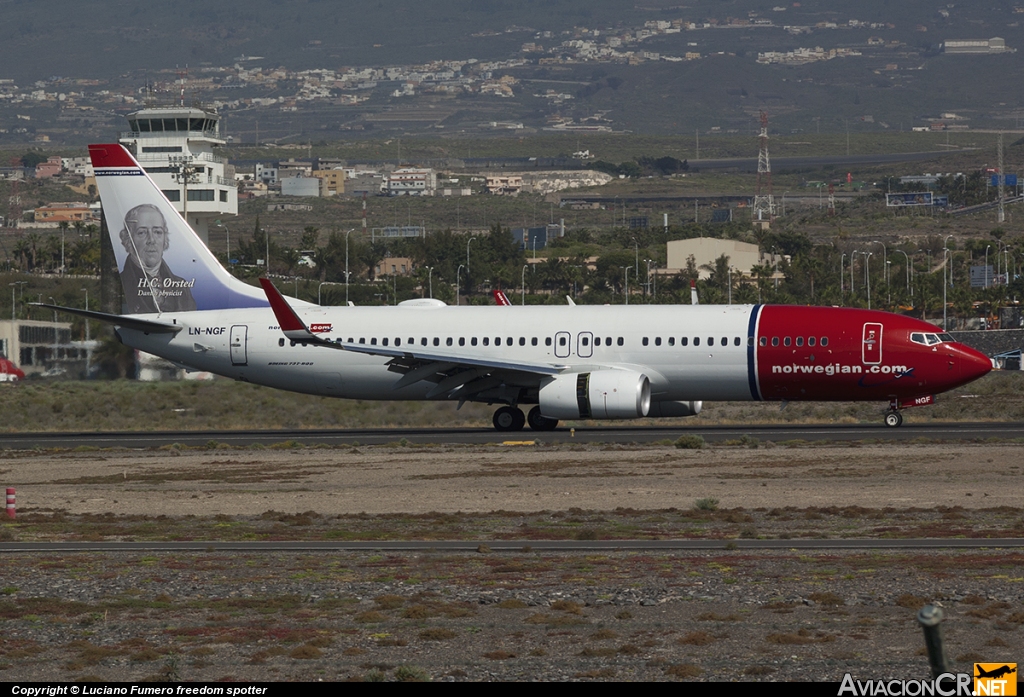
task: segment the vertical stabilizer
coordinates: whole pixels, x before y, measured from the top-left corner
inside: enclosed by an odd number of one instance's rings
[[[137,314],[268,306],[268,302],[262,290],[244,283],[229,274],[175,209],[126,148],[118,144],[89,145],[93,166],[129,314]]]

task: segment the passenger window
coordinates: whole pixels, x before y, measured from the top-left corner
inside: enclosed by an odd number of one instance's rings
[[[559,346],[563,347],[566,346],[567,341],[565,337],[563,337],[565,336],[559,337]]]
[[[358,343],[360,344],[364,344],[366,343],[365,338],[360,338]],[[294,345],[294,343],[296,342],[292,342],[293,347]]]
[[[581,340],[582,345],[585,347],[589,345],[589,339],[586,337],[582,337]]]
[[[619,346],[623,346],[624,344],[624,338],[622,337],[618,337],[617,341],[617,345]]]
[[[768,340],[767,342],[767,337],[763,336],[759,338],[759,345],[763,347],[767,346]]]
[[[649,342],[649,341],[648,337],[643,337],[642,341],[642,345],[644,346],[648,346]]]
[[[499,337],[495,337],[494,341],[494,345],[496,346],[500,346],[501,344],[501,338]]]
[[[594,342],[594,346],[600,346],[601,344],[601,338],[599,337],[595,337]]]
[[[440,344],[439,338],[438,337],[434,337],[433,340],[433,345],[435,346],[439,346]]]
[[[826,337],[822,337],[820,343],[821,347],[826,347],[828,344],[828,338]]]
[[[789,337],[785,337],[783,342],[784,346],[789,347],[791,344],[791,338]]]
[[[290,347],[292,347],[296,346],[296,341],[292,340],[290,342]]]
[[[796,340],[796,346],[801,347],[803,346],[804,340],[803,342],[803,337],[797,337]]]
[[[724,347],[728,345],[728,338],[726,337],[722,337],[720,343],[720,345]]]
[[[699,346],[700,344],[700,337],[694,337],[694,343],[693,341],[694,346]]]
[[[605,341],[605,345],[608,346],[612,346],[612,338],[610,337],[606,337]]]
[[[712,337],[708,337],[707,344],[709,347],[714,346],[714,338]]]
[[[669,337],[668,340],[668,345],[670,346],[674,346],[675,344],[675,338],[673,337]]]
[[[459,340],[459,346],[465,346],[465,339],[464,337],[460,337]]]
[[[371,338],[370,342],[372,346],[373,345],[377,345],[377,338]]]
[[[284,347],[285,343],[285,339],[284,338],[280,338],[279,341],[279,347]]]
[[[401,345],[401,341],[400,338],[396,338],[395,341],[395,346],[399,346]]]
[[[477,346],[478,342],[478,340],[476,337],[472,337],[470,341],[471,345],[473,346]]]
[[[741,341],[740,338],[741,337],[735,337],[734,340],[734,346],[740,346]],[[752,343],[752,340],[749,342]]]
[[[512,337],[508,337],[506,340],[506,345],[508,346],[512,346],[514,342],[513,338]]]
[[[661,338],[662,337],[659,337],[655,338],[655,345],[657,346],[661,346],[662,341]]]
[[[534,336],[531,340],[531,345],[533,346],[537,346],[538,344],[538,339],[535,337]]]
[[[408,344],[413,345],[415,344],[415,339],[412,337],[410,337],[407,342]]]
[[[451,337],[447,337],[449,338],[446,338],[446,346],[452,346],[453,344],[453,340]]]
[[[426,337],[422,337],[421,340],[421,344],[422,346],[426,346],[428,345],[428,341]]]
[[[525,337],[520,337],[519,340],[519,345],[521,346],[525,346],[526,344],[526,342]]]
[[[355,342],[355,339],[351,337],[347,339],[347,343],[351,343],[350,344]]]
[[[545,346],[551,347],[550,346],[552,345],[552,341],[551,337],[546,337],[545,340]]]
[[[389,341],[386,337],[382,339],[382,344],[383,346],[387,346],[389,345]]]
[[[808,336],[807,343],[809,347],[814,347],[816,343],[816,339],[812,336],[813,337],[809,337]]]
[[[483,346],[489,346],[489,337],[483,337]]]
[[[779,338],[777,337],[772,337],[772,338],[771,342],[773,347],[778,347],[779,345]]]
[[[680,345],[684,347],[688,345],[688,337],[681,337],[680,340]]]

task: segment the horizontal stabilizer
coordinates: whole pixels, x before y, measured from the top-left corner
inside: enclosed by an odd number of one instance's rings
[[[60,306],[43,303],[29,303],[30,305],[58,311],[126,328],[149,333],[177,333],[183,329],[183,325],[179,325],[133,317]]]

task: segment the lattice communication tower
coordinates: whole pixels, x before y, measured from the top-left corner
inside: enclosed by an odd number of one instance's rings
[[[753,206],[753,212],[755,220],[773,220],[775,213],[775,205],[773,195],[770,161],[768,147],[768,116],[763,110],[760,114],[761,128],[759,138],[759,149],[756,191]]]

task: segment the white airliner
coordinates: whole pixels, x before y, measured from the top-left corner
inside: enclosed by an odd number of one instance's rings
[[[989,359],[922,321],[877,311],[797,306],[686,305],[450,307],[437,300],[409,300],[392,307],[322,307],[282,296],[268,279],[261,279],[262,289],[243,283],[225,271],[126,149],[116,144],[89,147],[130,313],[121,315],[56,308],[116,325],[121,342],[191,369],[296,392],[353,399],[470,401],[501,405],[492,419],[497,430],[552,429],[561,420],[696,416],[705,400],[872,400],[890,403],[884,422],[893,427],[902,423],[901,408],[932,403],[934,395],[980,377],[992,369]],[[524,416],[521,405],[534,405]]]

